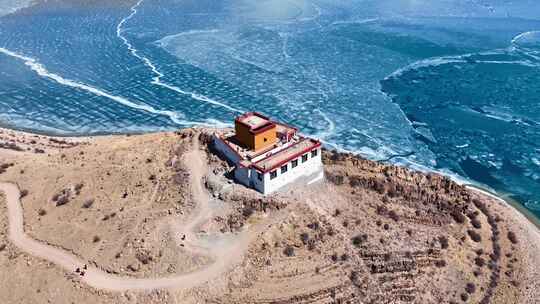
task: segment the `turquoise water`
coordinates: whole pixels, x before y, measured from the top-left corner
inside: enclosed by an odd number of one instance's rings
[[[142,0],[89,5],[75,5],[67,1],[46,2],[0,17],[0,123],[7,126],[49,133],[69,135],[153,131],[200,125],[226,126],[241,111],[256,110],[299,126],[304,133],[319,137],[330,147],[356,152],[372,159],[387,160],[425,170],[437,170],[465,180],[474,181],[511,195],[540,216],[540,49],[540,7],[533,1],[394,1],[271,0],[261,1],[218,1]],[[13,1],[19,7],[26,3]]]

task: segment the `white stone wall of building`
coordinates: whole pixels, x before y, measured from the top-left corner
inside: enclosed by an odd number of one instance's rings
[[[287,163],[288,169],[286,173],[281,174],[281,168],[276,168],[277,177],[273,179],[270,178],[270,171],[264,175],[264,188],[261,192],[265,194],[269,194],[276,191],[300,178],[319,174],[323,172],[323,167],[320,147],[317,151],[317,156],[311,158],[311,152],[308,152],[308,158],[307,162],[303,163],[302,162],[301,156],[297,158],[298,160],[298,165],[296,168],[292,168],[292,160]],[[256,176],[252,176],[252,178],[257,178]]]
[[[317,155],[313,158],[311,152],[307,152],[308,160],[302,164],[302,156],[298,156],[298,167],[292,168],[292,160],[287,163],[288,169],[286,173],[281,173],[281,167],[275,169],[277,173],[277,177],[273,179],[270,178],[270,172],[266,173],[262,176],[262,180],[259,180],[259,173],[253,168],[246,168],[239,165],[240,157],[233,149],[219,138],[215,136],[214,141],[214,147],[228,159],[231,163],[235,164],[234,177],[237,182],[251,188],[253,188],[266,195],[276,191],[293,182],[299,179],[316,175],[320,178],[323,174],[323,167],[320,148],[317,149]]]

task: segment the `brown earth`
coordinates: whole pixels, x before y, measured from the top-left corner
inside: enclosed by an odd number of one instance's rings
[[[211,133],[219,130],[190,129],[174,133],[84,138],[55,138],[0,129],[0,182],[15,183],[20,190],[25,232],[28,236],[90,265],[97,272],[81,279],[79,274],[42,258],[34,257],[9,241],[6,201],[0,198],[0,294],[10,303],[376,303],[534,303],[540,296],[540,232],[505,202],[457,184],[442,176],[415,172],[404,168],[380,164],[350,155],[331,152],[324,152],[326,181],[310,186],[294,185],[288,191],[264,197],[229,180],[231,167],[211,151]],[[99,288],[92,285],[92,280],[104,277],[124,288]],[[206,279],[200,284],[184,284],[192,276]],[[135,288],[128,282],[147,282],[147,288]],[[171,280],[166,286],[158,284],[163,277]]]

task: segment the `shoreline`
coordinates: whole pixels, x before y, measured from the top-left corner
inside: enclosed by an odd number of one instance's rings
[[[508,206],[514,210],[519,214],[525,218],[540,232],[540,220],[529,210],[517,201],[509,198],[505,198],[489,190],[476,185],[469,184],[465,184],[466,188],[490,197],[499,201]]]
[[[540,219],[518,201],[502,196],[491,189],[477,185],[457,180],[452,176],[439,171],[432,170],[432,172],[448,177],[457,183],[463,185],[468,189],[495,199],[501,202],[515,211],[534,227],[535,227],[540,235]],[[54,138],[62,138],[67,139],[71,138],[79,140],[84,139],[90,140],[93,138],[97,138],[111,136],[125,136],[140,135],[174,131],[174,129],[166,130],[143,131],[130,133],[128,132],[108,133],[80,134],[69,134],[64,135],[60,134],[48,133],[45,131],[13,127],[0,122],[0,131],[4,131],[22,133],[31,136],[37,135]],[[402,167],[409,167],[398,164],[389,163],[389,164]],[[388,163],[385,161],[376,161],[382,163]],[[409,169],[416,170],[413,167]]]
[[[87,138],[94,137],[117,136],[122,136],[139,135],[156,133],[165,132],[170,132],[180,129],[178,128],[167,128],[145,131],[107,132],[83,133],[56,133],[53,131],[47,131],[39,130],[31,128],[27,128],[17,127],[8,123],[0,122],[0,131],[11,131],[23,133],[30,135],[37,135],[49,137],[64,138]]]

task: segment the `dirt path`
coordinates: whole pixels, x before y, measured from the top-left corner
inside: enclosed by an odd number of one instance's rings
[[[240,262],[249,242],[248,232],[237,235],[230,245],[215,251],[212,255],[213,263],[202,269],[189,273],[163,278],[140,279],[111,275],[95,267],[89,266],[84,277],[77,276],[85,283],[95,288],[114,291],[135,290],[146,290],[172,288],[177,289],[190,288],[201,284],[224,273],[234,265]],[[24,224],[23,211],[20,200],[20,191],[16,185],[8,183],[0,183],[0,188],[6,195],[9,225],[9,239],[24,252],[51,262],[63,268],[69,273],[74,273],[74,269],[89,263],[76,257],[61,249],[37,241],[28,236],[24,230]],[[198,225],[211,216],[212,213],[209,206],[209,197],[203,187],[202,178],[206,169],[206,164],[199,149],[198,142],[196,138],[192,150],[187,154],[185,160],[190,170],[191,182],[194,199],[198,206],[197,214],[179,229],[185,233],[190,247],[196,250],[203,248],[209,252],[208,246],[199,246],[199,239],[195,232]]]
[[[213,241],[208,241],[209,235],[205,233],[200,233],[198,228],[207,221],[213,217],[215,211],[210,205],[210,198],[202,183],[203,178],[208,170],[207,165],[207,161],[200,155],[205,155],[199,149],[199,143],[197,139],[194,139],[193,148],[183,156],[182,160],[186,166],[190,174],[190,186],[193,200],[198,204],[192,215],[190,215],[189,222],[179,222],[176,218],[168,222],[178,244],[182,244],[186,250],[204,255],[209,257],[216,261],[231,259],[230,253],[237,254],[243,252],[248,245],[247,238],[242,234],[238,235],[228,234],[220,234],[214,237]]]

